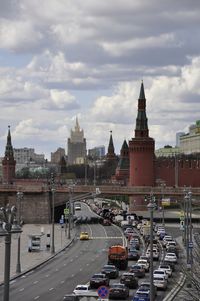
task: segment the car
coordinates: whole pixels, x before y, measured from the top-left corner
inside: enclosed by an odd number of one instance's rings
[[[179,252],[178,247],[170,246],[168,246],[167,249],[167,253],[175,253],[178,259],[179,255]]]
[[[165,277],[166,280],[168,280],[168,275],[165,270],[163,270],[159,269],[161,270],[157,269],[153,271],[153,277],[160,277],[161,276]]]
[[[79,204],[75,204],[74,209],[77,210],[81,210],[81,205]]]
[[[160,264],[158,268],[160,270],[165,270],[169,277],[171,277],[172,273],[172,269],[171,269],[170,265]]]
[[[150,290],[145,289],[143,290],[137,290],[133,298],[133,301],[150,301]]]
[[[89,240],[89,236],[88,232],[81,232],[80,235],[80,240]]]
[[[139,278],[145,277],[145,270],[142,266],[135,264],[136,265],[132,265],[129,270],[129,272],[134,273],[136,277],[140,277]]]
[[[88,294],[86,293],[90,291],[90,286],[88,285],[83,285],[79,284],[81,285],[77,285],[73,291],[74,294],[77,295],[81,295]]]
[[[129,296],[129,288],[124,285],[126,284],[118,283],[115,283],[111,284],[109,291],[109,299],[127,299]]]
[[[63,301],[79,301],[79,297],[77,295],[73,294],[67,294],[63,297]]]
[[[165,258],[164,256],[164,260],[167,260],[172,262],[177,263],[177,257],[175,253],[166,253]]]
[[[153,259],[154,259],[158,261],[159,259],[159,252],[157,248],[153,248]],[[150,249],[147,249],[146,254],[146,256],[150,258]]]
[[[163,246],[165,247],[168,242],[173,240],[172,236],[168,235],[165,235],[163,238]]]
[[[164,260],[160,263],[162,264],[169,265],[172,270],[172,272],[175,271],[175,263],[172,262],[167,260]]]
[[[166,248],[166,252],[168,252],[168,250],[171,246],[172,247],[176,248],[177,246],[177,245],[176,241],[169,241],[168,243],[167,241]]]
[[[134,289],[138,287],[138,280],[134,273],[125,272],[121,275],[120,279],[120,283],[125,284],[128,288],[132,288]]]
[[[138,260],[140,257],[139,251],[135,249],[132,249],[128,251],[128,260]]]
[[[105,274],[101,273],[96,273],[91,277],[90,282],[90,287],[93,288],[99,288],[101,286],[109,286],[109,279]]]
[[[154,286],[158,287],[156,288],[162,288],[160,289],[166,290],[167,286],[167,281],[164,276],[157,276],[153,278],[153,282]]]
[[[119,271],[115,265],[106,265],[102,268],[101,273],[106,274],[107,277],[111,279],[116,279],[119,275]]]
[[[150,260],[149,256],[143,255],[141,255],[139,259],[143,259],[148,261],[150,264]]]
[[[149,269],[150,265],[148,261],[144,259],[139,259],[137,262],[137,264],[142,266],[143,268],[144,266],[145,272],[149,272]]]
[[[150,282],[144,281],[145,282],[141,282],[139,286],[139,288],[143,289],[144,290],[145,289],[150,291],[150,286],[151,286]],[[153,294],[155,298],[157,295],[157,289],[153,284]]]

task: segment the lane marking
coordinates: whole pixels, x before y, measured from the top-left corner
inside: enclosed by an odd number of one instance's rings
[[[55,288],[50,288],[49,291],[51,291]]]
[[[32,283],[35,284],[36,284],[40,281],[36,281],[34,282]]]
[[[40,298],[40,296],[36,296],[35,298],[34,296],[34,300],[36,300]]]
[[[24,291],[24,288],[21,288],[19,291],[22,292],[20,291]]]
[[[63,280],[59,283],[64,284],[66,282]]]

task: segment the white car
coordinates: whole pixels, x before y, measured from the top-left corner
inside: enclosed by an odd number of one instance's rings
[[[139,259],[137,262],[138,265],[142,266],[145,270],[147,273],[149,270],[150,265],[148,261],[149,260],[144,259]]]
[[[161,289],[166,290],[167,286],[167,281],[164,276],[158,276],[160,277],[155,276],[153,279],[154,286],[156,286],[158,288],[163,288]]]
[[[77,285],[73,291],[74,294],[77,295],[83,295],[87,294],[90,290],[90,286],[88,285]]]
[[[165,235],[163,239],[163,246],[167,246],[166,245],[169,241],[173,241],[173,240],[172,236],[166,235]]]
[[[161,264],[160,265],[158,268],[159,270],[163,270],[166,271],[166,272],[170,278],[172,274],[172,270],[170,266],[171,265]]]
[[[153,278],[156,277],[160,277],[161,276],[165,278],[167,281],[168,279],[168,275],[165,270],[157,269],[158,270],[154,270],[153,274]]]
[[[170,262],[177,263],[177,257],[175,253],[166,253],[165,258],[164,256],[164,261],[169,261]]]
[[[153,259],[158,260],[159,260],[159,252],[157,248],[153,248]],[[146,254],[146,256],[150,257],[150,249],[147,249]]]
[[[166,245],[166,249],[172,246],[174,247],[178,246],[177,245],[176,241],[172,240],[173,241],[168,241]]]

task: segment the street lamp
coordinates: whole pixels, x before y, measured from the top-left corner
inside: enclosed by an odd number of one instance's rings
[[[191,197],[192,195],[191,191],[187,191],[184,198],[186,211],[186,246],[187,262],[187,266],[190,268],[193,262],[193,255],[192,250],[193,246],[192,231],[192,201]]]
[[[154,196],[151,193],[150,198],[150,200],[148,205],[147,206],[147,207],[150,212],[150,301],[153,301],[154,299],[154,291],[153,274],[153,211],[155,208]]]
[[[51,186],[52,202],[52,233],[51,248],[51,253],[54,254],[55,252],[55,247],[54,236],[54,232],[55,216],[55,207],[54,209],[55,203],[55,188],[54,175],[55,174],[51,173]]]
[[[70,186],[69,187],[69,209],[68,224],[68,239],[72,238],[71,237],[71,215],[72,211],[71,213],[72,209],[71,211],[72,208],[71,208],[73,200],[74,185]]]
[[[0,209],[0,237],[5,237],[5,252],[4,273],[4,288],[3,301],[9,301],[9,293],[10,273],[10,267],[11,247],[11,234],[13,234],[13,238],[18,238],[20,234],[22,231],[20,226],[17,222],[16,218],[16,214],[17,210],[15,206],[10,207],[8,205],[6,208],[2,207]]]
[[[17,221],[20,226],[22,225],[21,216],[21,202],[23,198],[23,192],[17,192],[17,202],[18,212],[18,216]],[[21,238],[19,234],[18,240],[17,255],[16,274],[17,273],[21,273],[21,269],[20,254]]]
[[[161,184],[162,196],[162,225],[165,226],[165,222],[164,207],[164,190],[166,186],[166,184],[164,183]]]

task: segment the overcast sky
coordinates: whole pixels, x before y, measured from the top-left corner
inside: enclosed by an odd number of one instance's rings
[[[188,127],[200,118],[200,0],[57,0],[0,0],[0,151],[0,156],[4,155],[7,131],[7,126],[11,124],[11,130],[13,147],[34,147],[37,153],[44,153],[47,159],[59,147],[66,147],[67,139],[78,115],[80,125],[84,130],[88,149],[100,145],[105,145],[107,149],[111,129],[116,153],[120,151],[124,138],[128,140],[134,137],[135,121],[137,113],[137,104],[142,78],[144,82],[147,105],[147,113],[150,136],[156,140],[156,149],[167,144],[175,146],[175,134],[179,131],[188,132]]]

